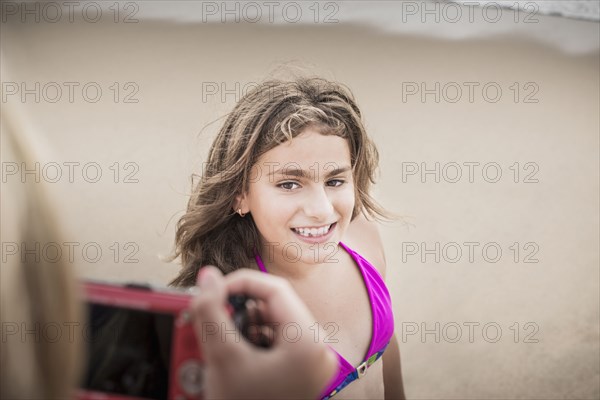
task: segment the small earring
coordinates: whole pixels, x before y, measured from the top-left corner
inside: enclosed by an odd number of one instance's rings
[[[244,213],[242,213],[241,209],[242,208],[238,209],[237,213],[243,218],[246,214]]]

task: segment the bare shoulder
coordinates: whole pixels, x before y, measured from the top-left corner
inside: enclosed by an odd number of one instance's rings
[[[373,220],[369,220],[361,213],[351,222],[345,235],[344,243],[357,252],[372,264],[385,279],[386,264],[385,255],[383,244],[379,230],[378,223]]]

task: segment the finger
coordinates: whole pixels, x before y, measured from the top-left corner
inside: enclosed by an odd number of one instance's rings
[[[283,325],[294,322],[302,325],[311,323],[314,319],[305,304],[297,295],[292,287],[285,279],[246,269],[242,269],[229,274],[225,278],[225,285],[230,293],[244,294],[253,297],[258,301],[262,301],[264,305],[265,320],[269,322],[276,322]]]
[[[248,324],[251,325],[258,326],[262,325],[264,319],[263,317],[264,313],[261,314],[256,301],[250,298],[246,303],[246,311],[248,319]]]
[[[270,347],[273,345],[275,337],[275,333],[272,326],[264,325],[250,325],[247,332],[250,342],[259,347]]]
[[[225,276],[225,283],[230,293],[246,294],[257,300],[267,300],[272,296],[277,294],[280,287],[285,285],[288,282],[284,279],[279,277],[248,269],[239,269]]]
[[[256,300],[255,303],[255,312],[258,314],[259,318],[263,318],[261,317],[267,315],[267,307],[264,301],[260,300]]]
[[[238,341],[231,335],[224,335],[223,332],[233,332],[237,329],[226,308],[227,293],[222,274],[217,268],[210,266],[202,267],[199,279],[199,292],[194,298],[191,305],[192,314],[194,318],[194,327],[198,341],[202,349],[203,357],[207,363],[213,362],[217,363],[246,350],[248,344],[243,341]]]
[[[266,347],[272,346],[275,342],[275,328],[277,325],[272,323],[275,321],[268,321],[265,316],[268,315],[266,303],[262,300],[258,300],[254,302],[253,312],[256,314],[256,323],[261,326],[260,333],[259,342],[259,346]]]

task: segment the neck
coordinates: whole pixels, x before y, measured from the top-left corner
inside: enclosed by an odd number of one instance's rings
[[[336,265],[335,263],[327,262],[316,263],[308,257],[308,263],[303,259],[295,260],[295,248],[288,248],[289,257],[281,246],[272,247],[263,247],[260,252],[260,257],[268,273],[274,275],[282,277],[295,282],[301,282],[319,276],[326,271],[330,271],[332,267]]]

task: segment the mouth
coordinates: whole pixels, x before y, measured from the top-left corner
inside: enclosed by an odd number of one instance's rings
[[[309,238],[320,239],[328,237],[333,230],[337,224],[335,221],[334,223],[317,227],[307,227],[291,228],[291,230],[299,236],[305,238]]]

